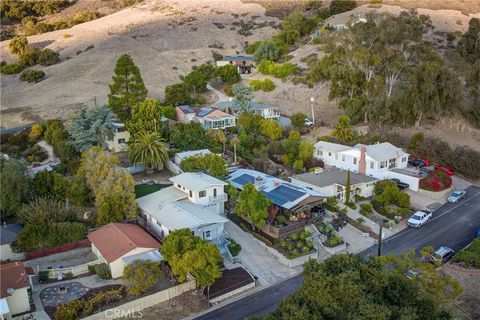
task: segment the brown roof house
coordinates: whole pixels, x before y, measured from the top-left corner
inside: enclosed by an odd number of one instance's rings
[[[157,262],[164,260],[159,251],[160,243],[156,240],[148,233],[138,225],[121,223],[110,223],[88,235],[88,239],[92,242],[92,252],[100,259],[104,259],[110,268],[112,278],[117,278],[121,277],[125,266],[138,259],[143,260],[151,260]]]
[[[0,314],[2,319],[10,319],[14,316],[24,314],[30,312],[30,307],[28,290],[31,286],[31,282],[32,270],[27,270],[22,262],[12,262],[0,266]]]

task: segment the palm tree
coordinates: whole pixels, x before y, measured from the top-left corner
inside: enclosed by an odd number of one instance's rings
[[[222,144],[223,146],[223,154],[225,154],[226,150],[226,138],[225,134],[222,130],[218,129],[210,129],[207,134],[212,139]]]
[[[158,133],[154,132],[149,133],[141,132],[132,138],[129,144],[129,156],[130,160],[134,165],[141,164],[145,165],[147,169],[151,170],[159,166],[163,166],[167,163],[168,159],[168,155],[165,143]]]
[[[351,124],[350,118],[346,115],[341,115],[343,116],[340,116],[337,123],[333,128],[331,132],[331,136],[335,137],[337,139],[342,142],[348,142],[353,140],[355,136],[355,133]]]
[[[237,163],[237,159],[236,148],[239,142],[239,138],[238,140],[237,136],[234,136],[231,140],[230,142],[233,147],[234,151],[234,163]]]

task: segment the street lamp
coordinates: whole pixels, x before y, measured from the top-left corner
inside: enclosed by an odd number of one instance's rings
[[[312,121],[314,125],[315,123],[315,118],[313,104],[314,106],[314,100],[315,100],[313,96],[312,95],[310,99],[311,105],[311,109]]]

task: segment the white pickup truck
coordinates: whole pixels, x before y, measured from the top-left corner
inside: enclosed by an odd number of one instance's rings
[[[428,211],[418,211],[410,217],[407,221],[407,225],[410,227],[415,228],[419,228],[429,220],[432,218],[432,213]]]

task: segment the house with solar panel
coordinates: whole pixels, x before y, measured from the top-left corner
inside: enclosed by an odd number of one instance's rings
[[[236,117],[230,114],[213,107],[203,107],[196,111],[190,106],[185,105],[176,107],[176,113],[177,121],[181,123],[189,123],[195,121],[201,123],[206,130],[213,129],[224,129],[236,126]]]
[[[272,204],[269,210],[270,214],[267,225],[262,228],[262,231],[274,238],[282,237],[286,237],[291,234],[301,231],[305,228],[307,221],[317,216],[318,212],[321,212],[327,197],[320,193],[258,171],[247,169],[239,169],[229,174],[226,178],[228,183],[240,190],[246,185],[250,183],[254,185]],[[275,217],[280,215],[285,216],[287,222],[280,226],[273,224]]]

